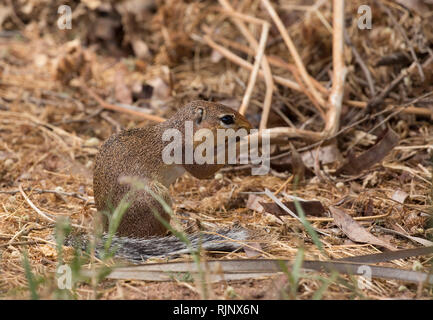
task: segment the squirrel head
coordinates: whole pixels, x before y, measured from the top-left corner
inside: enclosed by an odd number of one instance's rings
[[[249,132],[251,128],[251,125],[245,117],[233,109],[222,104],[198,100],[189,103],[179,110],[176,118],[185,121],[189,120],[194,122],[194,131],[202,129],[208,129],[216,132],[217,129],[231,129],[235,130],[244,129]]]
[[[251,129],[251,125],[245,117],[233,109],[222,104],[198,100],[199,101],[193,101],[187,104],[176,113],[172,118],[168,120],[165,126],[178,129],[186,136],[184,126],[186,121],[191,121],[193,126],[193,134],[202,129],[208,129],[204,131],[212,134],[215,147],[227,147],[228,138],[223,141],[224,146],[220,146],[221,142],[217,139],[218,135],[218,129],[225,130],[234,130],[235,133],[242,129],[248,134]],[[183,167],[194,176],[198,178],[208,178],[224,165],[216,164],[199,164],[195,163],[191,164],[184,164]],[[203,142],[201,141],[194,141],[193,146],[194,149]],[[215,148],[215,157],[217,152]],[[238,141],[238,136],[235,140]]]

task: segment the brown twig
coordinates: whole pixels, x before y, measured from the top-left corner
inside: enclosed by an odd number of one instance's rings
[[[39,241],[19,241],[17,242],[16,242],[0,244],[0,247],[19,246],[17,245],[32,245],[41,244],[45,242]]]
[[[417,68],[420,75],[421,81],[424,81],[425,78],[423,70],[414,49],[412,44],[403,28],[401,26],[396,19],[389,8],[384,5],[379,1],[376,0],[375,3],[384,11],[385,11],[390,18],[393,24],[403,37],[405,41],[408,46],[413,60]]]
[[[20,18],[17,14],[15,8],[13,1],[14,0],[8,0],[8,4],[10,9],[11,7],[11,11],[10,15],[12,19],[17,25],[19,29],[24,30],[24,29],[26,26],[25,24]],[[7,8],[3,9],[4,10]]]
[[[415,98],[414,100],[406,105],[403,105],[383,119],[377,124],[372,128],[365,133],[365,135],[369,134],[388,121],[393,117],[404,111],[408,106],[409,105],[421,99],[431,95],[433,94],[433,92],[430,92],[420,97]],[[360,137],[351,145],[348,147],[348,151],[352,149],[362,138],[363,137]],[[392,107],[388,109],[396,109]]]
[[[262,28],[266,27],[269,28],[269,25],[266,21],[255,18],[251,21],[251,17],[237,12],[232,7],[227,0],[219,0],[220,4],[226,9],[228,14],[237,18],[233,20],[241,32],[255,50],[259,52],[259,45],[254,37],[242,21],[243,20],[262,24]],[[271,69],[269,65],[268,59],[266,55],[263,55],[262,59],[261,64],[266,85],[266,90],[261,120],[259,127],[261,129],[267,128],[266,127],[271,107],[274,86]],[[266,48],[264,46],[263,50]]]
[[[247,61],[241,58],[226,48],[222,46],[217,44],[209,35],[204,35],[202,39],[208,45],[220,53],[229,60],[238,65],[249,70],[253,70],[253,65]],[[291,80],[278,76],[273,75],[273,80],[277,83],[282,85],[286,87],[297,91],[301,91],[300,86],[295,82]],[[260,70],[258,73],[259,76],[264,77],[264,73]]]
[[[291,65],[290,67],[289,65],[289,69],[292,73],[295,78],[298,82],[301,87],[302,91],[306,96],[310,98],[311,101],[314,106],[318,111],[323,120],[327,119],[326,118],[325,112],[323,110],[316,100],[313,98],[311,94],[308,90],[304,85],[300,78],[300,75],[298,70],[295,66]]]
[[[355,46],[353,45],[349,36],[346,30],[344,30],[344,36],[346,44],[350,46],[355,57],[355,58],[364,74],[368,84],[371,97],[375,96],[376,92],[375,93],[374,81],[368,68]]]
[[[323,136],[322,134],[317,132],[295,128],[283,127],[274,127],[267,129],[266,135],[267,133],[269,136],[271,141],[281,139],[281,138],[285,139],[286,143],[288,142],[287,139],[300,138],[310,141],[316,142],[322,140]],[[256,139],[264,133],[260,130],[259,132],[248,135],[248,139]],[[261,139],[258,140],[261,141]]]
[[[268,22],[262,25],[262,31],[259,44],[257,48],[257,52],[255,57],[255,61],[253,69],[250,75],[250,77],[243,99],[241,105],[238,112],[244,115],[248,106],[251,95],[254,88],[257,76],[259,69],[264,53],[267,37],[268,39],[269,26]]]
[[[24,192],[25,191],[30,191],[33,193],[39,193],[37,194],[47,193],[56,194],[62,196],[67,196],[74,197],[87,202],[91,204],[94,202],[90,200],[90,199],[79,194],[75,192],[68,192],[53,190],[48,190],[40,189],[36,188],[34,189],[27,187],[29,188],[22,188]],[[22,192],[19,190],[0,190],[0,194],[14,194]]]
[[[413,105],[406,107],[402,112],[402,113],[407,114],[411,114],[420,116],[433,117],[433,110],[428,109],[430,108],[417,107]],[[368,102],[350,100],[346,100],[343,102],[348,105],[354,107],[363,109],[367,108],[368,104]],[[389,106],[388,104],[386,108],[390,107]]]
[[[251,55],[255,52],[249,47],[240,43],[227,39],[222,36],[217,34],[213,34],[213,38],[217,40],[223,44],[232,48]],[[272,55],[265,55],[270,65],[288,70],[292,67],[294,67],[294,65],[284,61],[279,57]],[[319,82],[314,78],[310,76],[310,79],[314,86],[324,95],[329,95],[328,89],[327,89]]]
[[[383,101],[394,88],[407,76],[413,73],[417,66],[416,62],[413,62],[408,68],[401,70],[400,74],[390,83],[385,87],[379,95],[370,100],[367,106],[367,111],[371,109],[376,107],[383,102]],[[429,57],[422,65],[423,68],[427,67],[432,61],[433,63],[433,55],[430,55]]]
[[[56,223],[56,220],[49,216],[38,208],[34,204],[28,197],[24,191],[21,185],[19,185],[19,191],[26,201],[34,211],[44,219],[50,222],[55,223]],[[70,225],[77,228],[88,229],[84,227],[79,225],[73,224]]]
[[[327,135],[333,135],[338,131],[344,91],[344,86],[347,70],[344,64],[344,35],[343,37],[344,29],[344,0],[333,0],[333,42],[332,46],[333,62],[333,66],[332,87],[328,102],[329,108],[327,115],[325,130]]]
[[[109,116],[108,112],[102,112],[101,114],[101,118],[105,120],[109,123],[115,128],[116,132],[117,133],[121,132],[122,128],[122,125],[111,117]]]
[[[28,197],[23,190],[21,185],[19,185],[19,191],[26,201],[35,212],[43,218],[48,221],[54,223],[56,223],[55,219],[52,219],[54,218],[48,216],[47,214],[43,212],[38,208],[34,205]]]
[[[98,95],[92,90],[84,85],[80,87],[89,95],[98,102],[99,105],[105,109],[116,111],[118,112],[131,114],[147,120],[158,122],[162,122],[166,120],[167,119],[154,115],[148,114],[143,112],[137,108],[130,106],[129,107],[110,104],[106,102]]]
[[[336,133],[334,135],[322,137],[324,138],[320,140],[304,147],[298,148],[297,151],[300,152],[306,151],[314,148],[328,141],[330,141],[335,138],[351,129],[365,121],[373,119],[381,116],[390,110],[387,109],[386,110],[382,110],[376,113],[376,114],[364,116],[362,119],[358,120],[351,124],[341,129]],[[288,151],[282,153],[275,156],[270,157],[271,160],[279,159],[288,156],[293,151]]]
[[[325,106],[325,102],[322,97],[316,89],[312,82],[311,83],[310,77],[294,44],[289,35],[284,25],[273,7],[268,0],[262,0],[262,3],[265,7],[278,29],[295,62],[296,67],[297,67],[302,78],[311,93],[312,97],[322,106]]]

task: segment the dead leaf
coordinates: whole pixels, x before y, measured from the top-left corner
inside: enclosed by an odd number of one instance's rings
[[[377,140],[377,136],[371,134],[367,132],[365,132],[361,130],[355,130],[354,132],[354,136],[352,140],[352,142],[355,142],[355,140],[358,144],[366,147],[374,144]]]
[[[248,258],[252,258],[260,256],[262,251],[262,247],[261,247],[260,243],[256,242],[250,242],[249,241],[248,246],[244,246],[243,248]]]
[[[397,227],[398,226],[401,231],[402,232],[395,230],[384,228],[380,228],[381,230],[396,234],[403,237],[407,238],[413,241],[421,244],[427,247],[429,247],[433,246],[433,242],[422,238],[409,235],[402,227],[398,225],[394,225],[393,228],[396,229]]]
[[[393,251],[397,249],[389,243],[385,241],[378,238],[370,233],[358,223],[349,215],[345,211],[330,205],[329,209],[334,219],[335,224],[339,227],[348,238],[356,242],[367,243],[384,247]]]
[[[282,209],[291,216],[296,219],[300,222],[303,223],[302,219],[291,210],[280,200],[272,193],[269,189],[265,188],[265,194],[272,200]],[[310,227],[318,233],[328,236],[330,235],[318,229],[310,226]]]
[[[341,153],[335,144],[331,144],[320,148],[319,151],[318,158],[319,162],[323,164],[327,164],[332,163],[336,161],[341,161],[342,159]],[[310,168],[314,168],[314,166],[316,158],[316,150],[312,151],[307,151],[301,154],[301,155],[304,165]]]
[[[409,54],[405,52],[395,52],[388,55],[382,56],[380,58],[376,64],[375,67],[391,65],[405,65],[410,63],[411,62],[411,58]]]
[[[251,210],[258,211],[256,212],[262,213],[267,225],[272,225],[276,224],[281,225],[285,223],[277,216],[273,214],[264,212],[264,208],[261,204],[266,200],[264,198],[250,193],[247,203],[246,207]]]
[[[346,164],[339,168],[336,173],[337,175],[341,174],[354,175],[360,174],[362,171],[367,169],[379,162],[396,146],[398,145],[399,139],[399,135],[390,128],[388,130],[380,141],[372,147],[357,157],[353,159],[349,159]]]
[[[399,189],[395,191],[392,196],[392,199],[402,204],[403,204],[405,200],[408,196],[409,195],[405,192]]]
[[[261,202],[264,202],[265,200],[264,198],[253,194],[250,194],[247,201],[246,207],[251,210],[258,211],[256,212],[262,213],[264,210],[263,205],[262,207]]]

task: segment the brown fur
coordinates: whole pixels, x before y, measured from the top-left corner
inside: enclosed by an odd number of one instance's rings
[[[149,188],[170,205],[171,203],[167,187],[172,183],[186,170],[197,178],[206,178],[212,176],[222,165],[195,164],[187,165],[167,165],[162,160],[162,152],[167,143],[162,140],[162,134],[166,129],[173,128],[177,129],[184,134],[184,123],[188,120],[194,121],[194,131],[203,128],[208,128],[215,132],[219,128],[224,129],[219,118],[222,114],[230,113],[235,115],[235,122],[233,129],[244,128],[250,130],[250,124],[243,116],[230,108],[223,105],[204,101],[194,101],[182,108],[167,121],[150,127],[128,130],[112,136],[103,144],[96,158],[94,174],[94,194],[97,210],[102,211],[109,211],[110,207],[115,208],[130,189],[130,186],[118,180],[124,176],[131,177],[137,177]],[[118,235],[124,237],[144,238],[163,235],[166,231],[165,227],[158,221],[152,210],[155,209],[166,221],[170,222],[170,217],[165,211],[159,201],[142,189],[130,199],[131,205],[125,213],[117,230]],[[204,111],[203,118],[199,125],[195,122],[200,115],[199,111],[201,107]],[[105,219],[105,229],[107,230],[109,220]]]

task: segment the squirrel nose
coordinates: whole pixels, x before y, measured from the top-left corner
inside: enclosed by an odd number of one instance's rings
[[[239,119],[239,123],[238,124],[240,128],[242,128],[246,129],[249,134],[251,129],[252,129],[251,125],[248,120],[244,119]]]

